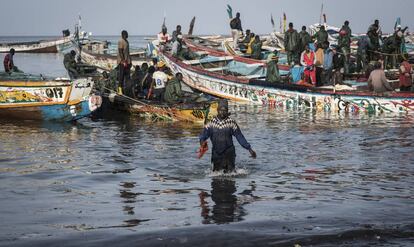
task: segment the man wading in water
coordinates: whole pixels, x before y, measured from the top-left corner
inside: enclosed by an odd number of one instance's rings
[[[210,138],[212,143],[212,156],[211,160],[213,165],[213,171],[222,171],[226,174],[235,170],[235,159],[236,155],[232,137],[234,135],[241,146],[242,146],[250,152],[252,158],[256,158],[256,154],[255,152],[245,138],[235,120],[231,119],[229,116],[227,101],[223,100],[219,102],[218,111],[218,115],[207,124],[205,126],[200,136],[200,153],[207,151],[207,139]]]

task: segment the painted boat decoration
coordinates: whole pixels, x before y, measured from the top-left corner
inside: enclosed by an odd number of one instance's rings
[[[367,87],[360,83],[350,86],[337,85],[336,87],[330,86],[316,88],[303,86],[290,83],[270,83],[265,81],[266,69],[262,64],[258,63],[254,64],[244,63],[237,59],[231,56],[218,56],[210,55],[199,60],[195,60],[183,61],[173,57],[170,53],[164,51],[159,53],[161,58],[167,64],[174,73],[180,72],[183,74],[184,82],[193,89],[215,96],[241,102],[246,102],[261,105],[279,106],[289,108],[307,108],[320,111],[334,112],[338,111],[353,112],[393,112],[414,113],[414,94],[402,92],[391,92],[387,94],[378,94],[367,91]],[[287,71],[281,71],[282,77]]]
[[[34,120],[59,121],[72,121],[80,119],[87,116],[100,107],[102,101],[100,96],[91,95],[91,91],[93,86],[93,81],[85,78],[72,81],[65,79],[50,79],[38,78],[25,74],[9,76],[4,73],[0,73],[0,117],[7,119],[11,118],[15,119]]]
[[[177,121],[200,124],[210,121],[213,117],[217,115],[217,109],[218,105],[217,101],[211,101],[196,103],[190,103],[168,104],[168,103],[150,100],[139,99],[139,100],[130,98],[125,96],[113,94],[106,94],[102,95],[104,104],[109,105],[110,108],[127,112],[131,114],[135,114],[155,121],[159,120],[164,121]]]

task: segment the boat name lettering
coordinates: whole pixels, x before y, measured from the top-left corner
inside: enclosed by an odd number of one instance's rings
[[[50,98],[63,98],[63,89],[61,88],[56,88],[50,89],[52,88],[47,88],[46,91],[46,95]]]

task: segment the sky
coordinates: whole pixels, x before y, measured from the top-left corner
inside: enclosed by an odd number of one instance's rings
[[[303,24],[307,26],[319,22],[322,2],[329,25],[340,27],[345,20],[349,20],[353,33],[365,33],[368,27],[375,19],[379,19],[384,33],[391,32],[397,17],[401,17],[403,27],[407,26],[414,32],[414,0],[268,0],[168,0],[61,0],[0,0],[1,11],[0,18],[0,36],[36,36],[43,35],[60,36],[63,29],[73,29],[79,14],[82,16],[82,29],[95,35],[119,35],[122,30],[127,30],[130,35],[153,35],[159,32],[165,15],[169,33],[171,34],[177,24],[181,24],[186,33],[192,17],[196,16],[194,34],[230,34],[229,22],[226,10],[227,3],[232,6],[234,13],[240,11],[243,29],[250,29],[257,34],[265,34],[272,31],[270,17],[272,13],[278,30],[281,16],[286,13],[288,22],[293,22],[296,29],[300,29]]]

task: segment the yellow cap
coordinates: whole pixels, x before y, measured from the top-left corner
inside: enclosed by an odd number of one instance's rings
[[[161,68],[161,67],[165,66],[165,63],[163,61],[159,61],[157,64],[157,67]]]

